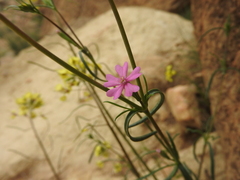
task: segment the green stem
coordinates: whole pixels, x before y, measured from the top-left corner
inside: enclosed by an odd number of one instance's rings
[[[146,116],[148,117],[150,121],[153,125],[156,130],[160,136],[162,138],[164,147],[165,147],[172,156],[175,160],[176,159],[175,154],[172,150],[172,148],[167,139],[157,124],[150,113],[148,109],[147,111],[145,111]]]
[[[146,111],[145,112],[145,113],[148,117],[150,121],[153,125],[156,130],[162,139],[165,145],[166,146],[164,146],[171,155],[175,161],[178,165],[178,167],[182,174],[185,179],[186,180],[192,180],[192,178],[189,173],[184,166],[180,161],[178,155],[175,153],[178,153],[174,151],[172,147],[169,143],[167,139],[157,124],[148,110]]]
[[[80,49],[82,49],[81,44],[79,45],[70,35],[59,26],[54,22],[46,16],[44,14],[40,13],[39,14],[49,21],[51,23],[56,27],[69,38],[73,41],[75,45],[78,45],[76,46]]]
[[[187,170],[183,164],[179,161],[178,162],[178,168],[181,172],[185,180],[193,180],[193,178],[192,178]]]
[[[114,2],[114,0],[108,0],[111,7],[116,20],[121,34],[122,36],[123,42],[124,40],[125,47],[129,57],[129,59],[131,63],[133,69],[136,68],[136,64],[134,58],[129,42],[123,25],[120,17]],[[145,105],[145,100],[142,86],[139,78],[136,79],[138,85],[140,88],[140,94],[142,98],[143,101],[144,99],[144,103]]]
[[[77,40],[82,47],[83,48],[79,48],[85,51],[82,52],[85,52],[89,59],[91,59],[91,60],[94,64],[97,69],[101,72],[104,77],[105,75],[105,74],[102,70],[96,63],[91,53],[83,44],[78,37],[69,24],[62,15],[57,9],[56,7],[55,9],[54,9],[66,25]]]
[[[57,9],[56,8],[54,9],[57,13],[67,26],[77,40],[82,47],[84,47],[83,43],[82,43],[75,33],[71,27],[67,22],[65,19]]]
[[[123,133],[118,126],[115,121],[109,113],[108,111],[98,96],[95,97],[98,98],[98,102],[99,102],[101,106],[100,110],[102,108],[112,122],[114,126],[124,139],[131,149],[138,159],[149,172],[149,173],[153,172],[151,170],[146,163],[147,162],[144,162],[140,155],[138,153],[126,137]],[[155,180],[157,180],[157,178],[153,173],[152,175]],[[93,89],[94,94],[98,95],[97,94],[96,91]]]
[[[106,91],[110,90],[101,84],[92,79],[79,71],[68,64],[52,53],[38,43],[22,31],[16,26],[12,23],[0,13],[0,20],[4,22],[7,26],[15,32],[29,43],[44,54],[50,58],[54,61],[78,76],[91,84],[106,92]],[[131,106],[138,109],[141,109],[141,107],[127,99],[122,96],[120,96],[119,99],[125,102]]]
[[[43,153],[45,158],[47,161],[47,162],[49,165],[53,173],[55,178],[58,180],[60,180],[60,178],[55,169],[48,154],[42,141],[41,142],[41,138],[39,136],[35,126],[33,122],[33,120],[34,119],[30,118],[31,115],[29,115],[29,118],[30,124],[38,143]]]
[[[197,175],[198,179],[200,179],[202,167],[204,161],[204,157],[207,145],[206,140],[205,140],[203,148],[203,150],[200,162],[198,170],[198,174]]]
[[[128,161],[129,164],[133,172],[139,179],[140,175],[132,162],[127,153],[125,149],[117,135],[113,128],[111,126],[104,112],[103,111],[102,107],[103,105],[97,94],[94,89],[90,84],[89,87],[90,88],[95,101],[98,106],[101,113],[107,125],[111,131],[119,145]]]
[[[166,146],[159,136],[158,135],[158,134],[153,135],[155,136],[160,143],[160,144],[164,146],[165,149],[168,149],[168,147],[166,147]],[[150,125],[146,122],[144,122],[144,123],[151,132],[153,132],[154,131]],[[142,119],[142,117],[138,112],[137,114],[140,119]]]

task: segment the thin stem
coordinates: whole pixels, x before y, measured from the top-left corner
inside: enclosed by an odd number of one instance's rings
[[[92,79],[79,71],[68,64],[52,53],[38,43],[22,31],[16,26],[12,23],[0,13],[0,20],[4,22],[7,26],[15,32],[29,43],[44,54],[50,58],[54,61],[78,76],[91,84],[106,92],[106,91],[110,90],[101,84]],[[119,99],[125,102],[131,106],[138,109],[142,109],[141,107],[127,99],[122,96],[120,96]]]
[[[34,133],[35,137],[36,138],[41,149],[47,162],[49,165],[54,175],[57,180],[60,180],[60,178],[55,169],[48,154],[42,141],[41,142],[41,138],[39,136],[35,126],[33,122],[33,120],[29,115],[29,121],[32,129]],[[31,112],[30,113],[31,115]]]
[[[145,112],[145,113],[148,117],[151,122],[164,142],[164,143],[166,147],[165,147],[171,155],[175,161],[178,165],[178,167],[182,174],[185,179],[186,180],[192,180],[192,178],[189,173],[184,166],[180,161],[178,156],[174,151],[172,147],[169,143],[167,139],[164,135],[159,127],[148,110],[146,111]]]
[[[79,45],[70,35],[59,26],[54,22],[46,16],[44,14],[40,13],[41,17],[42,16],[55,26],[69,38],[76,44],[79,49],[82,49],[83,45],[81,48],[81,44]]]
[[[83,43],[82,43],[75,33],[71,27],[67,22],[65,19],[57,9],[56,8],[54,9],[57,13],[67,26],[77,40],[82,47],[84,47]]]
[[[167,149],[168,149],[164,143],[158,135],[159,134],[155,134],[155,136],[160,143],[162,145]],[[147,122],[144,122],[144,123],[151,132],[155,131],[151,128],[151,127]],[[140,119],[142,119],[142,117],[138,112],[137,114]]]
[[[136,68],[136,64],[134,58],[129,42],[123,25],[120,17],[114,2],[114,0],[108,0],[111,7],[116,20],[121,34],[122,36],[123,42],[124,40],[125,47],[129,57],[129,59],[131,63],[133,69]],[[140,94],[142,98],[142,100],[146,101],[145,100],[143,90],[141,83],[139,78],[136,79],[138,85],[140,88]],[[145,102],[144,103],[145,105]]]
[[[118,143],[124,154],[127,159],[130,166],[133,172],[139,179],[140,175],[132,162],[127,153],[125,149],[117,135],[113,128],[111,126],[105,114],[102,109],[102,104],[100,100],[97,96],[97,94],[92,86],[89,83],[89,88],[91,89],[93,97],[94,97],[95,101],[97,104],[101,113],[104,118],[104,119],[108,126]]]
[[[138,159],[149,172],[149,173],[153,172],[151,170],[146,163],[147,162],[144,162],[140,155],[138,153],[126,137],[123,133],[118,126],[115,121],[109,113],[108,111],[102,102],[94,89],[93,90],[94,94],[96,94],[96,98],[98,98],[98,100],[101,105],[101,107],[107,115],[111,120],[114,125],[114,126],[124,139],[131,149]],[[156,178],[155,174],[152,174],[153,178],[156,180],[157,180],[157,176]]]
[[[157,124],[150,113],[148,109],[146,112],[145,110],[145,114],[146,114],[150,121],[153,125],[156,130],[162,139],[164,143],[165,144],[163,144],[166,149],[167,147],[167,149],[174,159],[176,159],[176,158],[173,151],[172,150],[171,146],[168,141],[167,139]]]
[[[102,70],[96,63],[92,55],[89,50],[85,47],[78,37],[69,24],[62,15],[57,9],[57,8],[54,9],[63,21],[65,24],[69,29],[74,36],[82,47],[82,48],[79,49],[85,50],[85,49],[87,50],[86,54],[92,61],[97,69],[101,72],[104,77],[105,75],[105,74]]]
[[[200,162],[198,170],[198,174],[197,175],[198,179],[200,179],[202,167],[204,161],[204,157],[206,149],[207,144],[206,141],[207,140],[205,140],[203,148],[203,150]]]

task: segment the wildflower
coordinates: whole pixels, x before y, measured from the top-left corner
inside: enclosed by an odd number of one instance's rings
[[[156,149],[156,152],[159,153],[162,151],[160,149]]]
[[[17,115],[18,114],[14,111],[12,111],[11,114],[11,118],[14,119]]]
[[[111,144],[105,141],[104,143],[103,141],[103,145],[108,149],[112,148],[111,147]]]
[[[114,166],[114,172],[117,173],[121,172],[122,170],[122,165],[119,163],[115,163]]]
[[[96,157],[100,156],[104,150],[103,149],[101,145],[99,145],[95,147],[94,154]]]
[[[140,67],[136,67],[131,73],[128,77],[127,75],[128,69],[128,64],[126,61],[123,66],[117,65],[116,64],[115,69],[119,76],[118,78],[113,76],[114,75],[108,74],[107,73],[106,78],[108,82],[105,82],[104,85],[106,87],[116,87],[107,91],[107,96],[110,97],[114,96],[113,97],[114,100],[120,97],[122,93],[122,91],[124,91],[124,95],[128,97],[132,96],[133,92],[136,92],[140,90],[139,86],[131,84],[130,81],[132,81],[136,79],[141,75],[140,70],[141,70]]]
[[[19,107],[19,115],[23,115],[24,116],[29,115],[29,117],[34,118],[37,116],[36,113],[33,112],[33,110],[38,108],[42,106],[43,104],[43,102],[40,96],[40,94],[35,94],[28,92],[23,96],[19,98],[16,99],[16,102]]]
[[[70,71],[66,69],[61,69],[57,70],[58,75],[60,76],[63,81],[63,86],[62,84],[58,84],[55,88],[55,90],[64,94],[65,95],[60,98],[62,101],[66,100],[66,98],[65,94],[70,93],[73,87],[75,86],[79,86],[82,80],[80,77]],[[79,57],[72,57],[68,59],[68,64],[82,73],[91,78],[93,78],[93,77],[88,71],[83,62],[82,63]],[[80,99],[82,101],[86,101],[91,99],[91,94],[83,94],[84,98]],[[86,63],[88,67],[91,71],[94,71],[95,67],[96,66],[92,63],[86,62]],[[100,65],[97,66],[101,67]]]
[[[32,109],[32,110],[40,107],[43,105],[43,102],[39,94],[35,94],[28,92],[30,93],[26,93],[23,97],[19,98],[16,99],[16,103],[17,103],[21,110]]]
[[[172,82],[173,82],[173,78],[172,78],[176,73],[176,71],[172,69],[172,65],[168,65],[166,68],[165,77],[167,81]]]
[[[97,163],[96,163],[99,168],[103,168],[104,167],[104,163],[101,161],[97,161]]]
[[[88,130],[88,128],[84,128],[80,131],[83,132],[89,131]]]
[[[108,157],[109,156],[108,149],[112,148],[111,147],[111,146],[108,142],[104,142],[100,144],[95,147],[94,154],[96,157],[101,156]]]
[[[61,102],[62,101],[66,101],[67,97],[64,95],[60,97]]]

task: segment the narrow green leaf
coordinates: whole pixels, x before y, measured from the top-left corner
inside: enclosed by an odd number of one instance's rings
[[[42,0],[42,1],[46,7],[53,9],[55,9],[56,8],[52,0]]]
[[[114,103],[110,101],[104,101],[104,103],[107,102],[105,103],[109,103],[118,107],[129,110],[133,110],[132,109],[122,106],[118,104]]]
[[[203,131],[198,129],[196,129],[186,128],[186,130],[190,132],[195,133],[202,135],[203,135]]]
[[[89,104],[82,104],[78,106],[70,112],[70,113],[64,120],[59,123],[59,124],[63,124],[75,111],[84,106],[88,106],[96,108],[96,106]]]
[[[91,153],[89,158],[88,163],[91,163],[94,153],[94,151],[97,146],[98,145],[95,145]]]
[[[149,91],[148,88],[148,86],[146,78],[143,74],[142,76],[144,80],[145,88],[147,93]]]
[[[170,134],[167,132],[168,137],[170,141],[172,148],[173,149],[177,159],[179,159],[179,155],[174,142]]]
[[[132,118],[137,112],[136,111],[133,111],[129,112],[129,113],[126,118],[124,125],[125,132],[127,135],[131,140],[136,142],[144,140],[148,138],[157,133],[156,131],[151,132],[142,136],[136,137],[131,136],[129,130],[129,125]]]
[[[165,98],[163,93],[157,89],[153,89],[149,91],[148,91],[146,95],[145,96],[146,100],[148,101],[150,98],[151,97],[156,94],[159,94],[161,98],[160,100],[150,112],[151,115],[155,114],[160,107],[161,107],[163,103]],[[145,116],[138,121],[130,125],[129,128],[136,126],[146,121],[148,118],[149,117]]]
[[[200,37],[198,41],[199,44],[205,36],[212,31],[222,29],[220,30],[224,30],[224,28],[220,27],[214,27],[216,28],[212,28],[207,31],[202,35]]]
[[[192,170],[191,172],[191,170],[184,162],[183,165],[187,171],[188,173],[189,171],[189,174],[194,176],[195,180],[198,180],[198,178],[196,174],[195,173],[194,174]]]
[[[211,174],[211,179],[214,180],[215,180],[215,165],[214,156],[214,152],[210,143],[208,141],[207,144],[209,148],[210,161],[211,167],[210,166]]]
[[[160,153],[161,156],[167,159],[172,160],[168,155],[166,152],[167,151],[161,150]]]
[[[69,43],[74,45],[74,46],[78,47],[78,44],[77,44],[64,33],[60,31],[59,33],[58,31],[58,35]]]
[[[167,165],[163,167],[157,169],[153,171],[150,171],[152,172],[144,176],[141,176],[143,177],[136,179],[138,180],[142,180],[148,178],[150,176],[151,176],[157,172],[165,168],[170,167],[176,165],[174,164],[169,164],[171,165]]]
[[[193,155],[195,160],[199,163],[200,163],[200,162],[197,157],[196,150],[196,145],[198,141],[200,138],[198,138],[193,144]]]
[[[176,164],[175,166],[171,173],[170,174],[165,180],[171,180],[176,174],[178,170],[178,166]]]
[[[15,10],[20,10],[20,8],[16,5],[10,5],[5,8],[3,9],[6,10],[12,9]]]
[[[97,67],[94,67],[94,72],[90,69],[84,58],[82,54],[82,51],[79,51],[79,55],[82,62],[89,73],[95,78],[101,81],[106,81],[98,77],[97,72]]]
[[[120,116],[129,111],[130,110],[126,110],[122,112],[118,115],[116,117],[114,120],[116,121]]]
[[[186,180],[193,180],[192,176],[191,178],[191,173],[186,166],[184,166],[181,162],[180,164],[179,162],[178,167],[182,174],[185,179]]]

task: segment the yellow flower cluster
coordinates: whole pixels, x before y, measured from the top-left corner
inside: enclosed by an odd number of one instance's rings
[[[98,167],[99,168],[103,168],[104,166],[104,162],[102,161],[97,161],[97,163],[96,163]]]
[[[36,116],[36,115],[33,111],[33,110],[38,108],[42,106],[43,104],[43,102],[39,94],[38,93],[34,94],[30,92],[27,93],[21,97],[16,99],[16,102],[19,107],[19,115],[30,116],[31,118],[35,118]]]
[[[111,147],[111,146],[108,142],[104,142],[100,144],[95,147],[94,154],[96,157],[102,156],[107,157],[109,156],[109,152],[108,151]]]
[[[172,78],[176,73],[176,71],[172,69],[172,65],[168,65],[166,68],[165,77],[166,80],[170,82],[173,82],[173,78]]]
[[[66,69],[61,69],[57,71],[58,75],[60,76],[64,83],[56,85],[55,90],[64,94],[70,93],[72,89],[73,86],[78,86],[81,82],[81,78],[73,73]],[[68,64],[70,65],[81,72],[90,77],[92,77],[87,71],[86,67],[84,65],[81,61],[80,58],[76,57],[72,57],[68,59]],[[90,63],[87,63],[88,67],[92,70],[94,69],[94,65]],[[66,100],[66,96],[65,95],[60,98],[62,101]],[[90,98],[88,97],[87,97],[88,99]]]
[[[122,170],[122,165],[119,163],[115,163],[114,166],[114,172],[117,173],[121,172]]]

